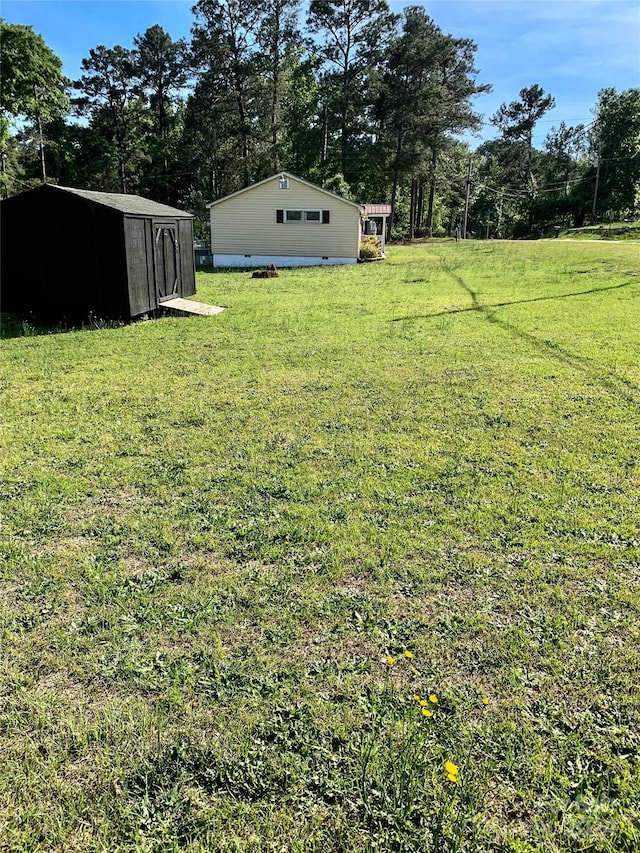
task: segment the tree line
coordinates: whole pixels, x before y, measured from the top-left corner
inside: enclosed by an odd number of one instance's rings
[[[612,211],[622,216],[637,210],[640,187],[640,89],[601,91],[591,125],[553,127],[540,151],[533,146],[534,127],[554,105],[554,99],[534,83],[490,119],[499,135],[472,152],[459,136],[483,125],[474,100],[492,87],[477,80],[474,41],[445,34],[420,6],[407,6],[399,16],[391,13],[386,0],[310,0],[303,29],[299,0],[197,0],[190,40],[174,39],[158,24],[135,36],[130,47],[100,45],[87,51],[78,81],[65,79],[59,59],[31,27],[1,21],[0,188],[3,197],[44,181],[114,192],[132,192],[195,212],[204,236],[205,204],[283,169],[360,202],[390,202],[394,212],[392,227],[397,237],[447,234],[466,210],[470,232],[482,236],[524,236],[553,221],[577,225]]]

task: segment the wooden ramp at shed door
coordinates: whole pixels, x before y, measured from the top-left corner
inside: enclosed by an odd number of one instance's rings
[[[178,297],[173,299],[164,300],[160,303],[163,309],[168,308],[179,312],[199,315],[204,316],[214,316],[223,312],[225,308]]]

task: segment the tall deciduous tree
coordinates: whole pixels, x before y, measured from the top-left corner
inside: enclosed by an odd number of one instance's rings
[[[507,142],[502,137],[484,142],[476,151],[473,158],[473,178],[469,214],[469,232],[481,227],[481,223],[489,220],[493,221],[493,232],[500,237],[508,237],[516,233],[526,233],[528,228],[526,221],[529,210],[528,196],[522,189],[523,178],[522,167],[524,156],[523,142]]]
[[[613,88],[607,88],[599,91],[599,99],[596,109],[596,119],[592,135],[592,146],[601,162],[600,183],[598,195],[598,210],[634,211],[640,204],[640,88],[632,88],[619,93]]]
[[[66,81],[63,75],[61,61],[45,43],[42,37],[29,26],[7,23],[0,19],[0,43],[2,47],[0,59],[0,110],[5,130],[1,138],[8,139],[7,117],[26,119],[35,126],[40,160],[40,176],[43,183],[47,181],[45,150],[45,125],[69,112],[69,101],[65,93]]]
[[[569,191],[569,182],[577,173],[580,161],[586,151],[587,145],[586,129],[584,125],[568,126],[563,120],[557,129],[554,125],[545,139],[545,150],[552,160],[555,167],[555,173],[551,177],[560,177],[565,183],[564,191],[567,195]]]
[[[564,121],[557,127],[552,127],[545,140],[545,152],[541,160],[541,170],[545,183],[539,205],[543,219],[560,219],[564,227],[568,213],[573,216],[574,223],[580,219],[584,206],[582,199],[584,194],[579,184],[585,181],[586,164],[585,157],[588,145],[588,134],[584,125],[568,126]]]
[[[317,183],[321,182],[324,178],[319,169],[322,160],[323,140],[323,122],[318,109],[321,100],[316,57],[303,54],[300,47],[297,56],[285,70],[290,79],[290,84],[284,87],[282,106],[282,133],[286,143],[286,168]]]

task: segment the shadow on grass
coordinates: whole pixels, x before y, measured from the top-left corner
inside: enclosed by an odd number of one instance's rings
[[[82,331],[82,332],[122,328],[140,323],[160,320],[166,317],[174,319],[185,318],[189,316],[165,311],[161,308],[144,316],[130,318],[126,320],[94,319],[85,321],[49,323],[32,318],[22,318],[12,314],[0,314],[0,341],[15,338],[34,337],[63,334]]]
[[[92,331],[102,329],[120,328],[138,320],[132,320],[128,323],[121,320],[96,319],[76,322],[68,321],[63,321],[56,323],[39,320],[33,317],[23,318],[16,314],[0,314],[0,340],[22,337],[33,337],[82,331]]]
[[[588,374],[591,379],[607,391],[625,400],[630,406],[639,406],[640,388],[631,381],[611,370],[605,374],[595,370],[592,359],[572,353],[549,340],[543,340],[511,323],[499,318],[495,309],[521,304],[555,300],[616,290],[630,286],[633,282],[565,294],[484,305],[479,301],[477,294],[462,278],[450,269],[444,267],[444,271],[471,297],[472,305],[466,308],[452,309],[425,315],[402,318],[395,318],[393,322],[410,319],[430,319],[448,315],[475,311],[481,313],[487,321],[493,323],[512,335],[525,341],[534,349],[547,355],[568,366],[579,369]]]
[[[438,318],[444,316],[477,311],[485,312],[491,309],[545,301],[550,301],[615,290],[628,287],[635,282],[626,282],[622,284],[551,296],[547,296],[482,305],[477,299],[477,295],[461,278],[450,271],[446,271],[472,297],[472,305],[464,308],[453,308],[428,314],[416,315],[418,314],[394,318],[392,322],[398,322],[410,320]],[[415,279],[412,283],[424,281],[426,279]]]

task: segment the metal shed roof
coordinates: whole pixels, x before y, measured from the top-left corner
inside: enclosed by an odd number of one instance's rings
[[[48,184],[51,188],[76,195],[98,204],[106,206],[126,214],[145,216],[167,216],[189,218],[193,218],[192,215],[176,208],[147,199],[137,195],[109,193],[80,189]]]
[[[382,203],[378,204],[365,204],[365,214],[368,216],[386,216],[391,215],[392,209],[390,204],[385,204]]]

